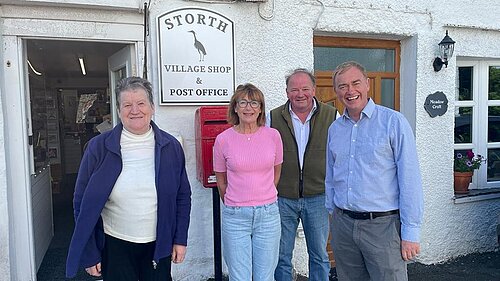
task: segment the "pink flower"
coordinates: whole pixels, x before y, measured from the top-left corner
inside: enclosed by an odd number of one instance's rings
[[[467,156],[470,160],[471,159],[475,156],[473,152],[470,150],[468,150],[467,152]]]
[[[476,169],[480,169],[481,164],[486,162],[486,160],[483,156],[479,155],[480,154],[476,155],[470,150],[469,150],[465,152],[456,152],[454,162],[454,171],[459,172],[470,172]]]

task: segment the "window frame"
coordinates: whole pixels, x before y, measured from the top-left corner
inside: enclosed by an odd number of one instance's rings
[[[457,69],[455,95],[455,113],[461,107],[472,107],[473,112],[472,114],[471,143],[454,143],[454,150],[462,150],[471,149],[476,153],[487,157],[488,153],[488,149],[496,148],[500,148],[500,142],[488,143],[488,110],[489,106],[500,106],[500,100],[488,100],[489,72],[489,66],[500,66],[500,60],[481,60],[463,59],[457,58]],[[459,67],[472,67],[472,100],[468,101],[462,101],[458,100],[459,82]],[[500,181],[487,182],[487,171],[488,165],[483,163],[479,169],[475,171],[469,189],[487,189],[500,187]]]

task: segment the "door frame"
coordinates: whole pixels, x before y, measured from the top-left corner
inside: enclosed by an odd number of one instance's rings
[[[26,40],[35,39],[67,41],[90,41],[98,43],[117,43],[133,45],[130,49],[134,51],[136,60],[132,65],[132,69],[139,68],[138,59],[144,56],[138,52],[144,50],[139,47],[140,41],[122,40],[100,40],[85,38],[71,38],[19,36],[3,36],[4,48],[4,59],[10,63],[3,65],[4,81],[10,81],[4,85],[3,104],[5,132],[5,148],[7,195],[9,222],[9,242],[10,276],[12,280],[36,280],[37,272],[35,258],[35,248],[31,194],[32,179],[31,150],[29,146],[30,124],[28,109],[29,103],[29,91],[28,71],[26,61]]]
[[[36,280],[36,269],[34,249],[34,238],[32,218],[31,191],[31,177],[32,169],[30,164],[29,131],[27,108],[26,85],[27,71],[25,61],[24,39],[16,36],[4,36],[4,54],[10,65],[4,66],[5,80],[10,82],[5,84],[5,93],[10,93],[3,95],[4,104],[4,121],[8,115],[10,120],[5,123],[5,135],[10,136],[5,141],[5,150],[8,212],[9,216],[9,244],[10,270],[12,280]]]

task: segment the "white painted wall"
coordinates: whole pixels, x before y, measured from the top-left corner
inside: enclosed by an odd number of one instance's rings
[[[137,9],[143,6],[144,1],[138,0],[0,0],[0,4],[11,4],[28,6],[33,5],[55,5],[59,6],[82,7],[87,8],[89,7],[103,9]]]
[[[313,68],[313,52],[312,39],[315,34],[402,40],[401,75],[401,111],[407,116],[415,131],[424,186],[425,214],[422,236],[422,253],[418,261],[425,263],[434,263],[472,252],[493,250],[496,245],[496,228],[500,205],[499,199],[459,204],[454,204],[452,175],[455,84],[456,76],[456,57],[477,57],[500,58],[500,22],[498,18],[500,2],[484,0],[473,1],[459,0],[450,5],[446,2],[417,0],[410,3],[372,0],[323,0],[324,7],[318,1],[288,0],[272,0],[260,5],[261,13],[274,16],[270,22],[259,17],[257,3],[211,4],[192,1],[170,0],[151,1],[151,38],[149,76],[155,86],[158,81],[156,58],[156,16],[174,8],[193,6],[211,9],[235,20],[236,84],[252,82],[262,89],[266,97],[267,110],[277,106],[286,100],[284,78],[288,71],[298,67]],[[155,121],[164,129],[182,137],[187,161],[187,168],[193,191],[191,222],[188,251],[185,263],[172,266],[175,280],[202,280],[213,275],[213,252],[211,191],[203,188],[196,178],[194,123],[195,106],[157,106]],[[3,33],[14,35],[27,35],[35,28],[40,36],[49,36],[55,32],[61,37],[76,37],[85,36],[96,39],[105,39],[124,32],[116,22],[132,21],[141,29],[139,18],[130,12],[120,11],[111,14],[103,11],[81,12],[76,8],[57,12],[57,16],[89,21],[83,25],[75,20],[74,25],[62,29],[43,28],[45,22],[41,20],[7,20]],[[432,62],[437,53],[437,45],[444,36],[446,28],[456,43],[455,54],[448,67],[434,73]],[[448,113],[431,119],[423,107],[426,97],[436,91],[443,91],[449,100]],[[34,11],[5,7],[10,16],[36,18],[51,16],[55,8],[44,8]],[[297,258],[296,266],[299,273],[307,273],[303,239],[298,239],[300,257]],[[1,208],[5,208],[5,183],[0,182],[0,236],[5,236]],[[6,166],[0,161],[0,174]],[[3,256],[0,256],[0,274],[2,269]],[[68,3],[68,1],[53,1],[53,3]],[[7,122],[6,115],[0,121]],[[0,141],[5,135],[1,131]]]
[[[6,280],[10,280],[10,273],[9,228],[9,216],[8,209],[6,171],[5,142],[4,144],[5,130],[5,125],[4,104],[3,100],[4,94],[4,90],[0,86],[0,164],[0,276],[4,276]],[[0,33],[3,33],[3,15],[2,8],[0,5]],[[0,61],[3,65],[4,61],[3,52],[0,52]],[[0,67],[0,77],[4,77],[3,67]],[[0,36],[0,45],[3,46],[3,38]]]

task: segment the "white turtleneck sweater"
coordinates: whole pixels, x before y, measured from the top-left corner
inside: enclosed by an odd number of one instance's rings
[[[117,180],[101,214],[104,226],[104,232],[109,235],[127,241],[137,243],[144,243],[151,242],[156,240],[157,207],[157,198],[155,182],[155,173],[154,158],[155,143],[153,131],[151,127],[148,132],[142,135],[136,135],[128,131],[123,128],[120,140],[123,168]]]

